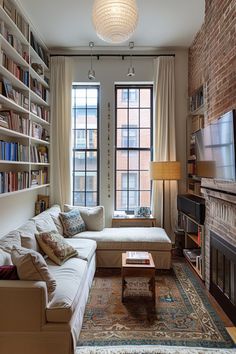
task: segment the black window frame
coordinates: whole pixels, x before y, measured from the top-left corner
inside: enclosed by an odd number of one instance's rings
[[[117,151],[126,151],[130,152],[135,151],[150,151],[150,162],[153,158],[153,84],[116,84],[115,87],[115,156],[114,187],[115,185],[114,194],[115,210],[122,210],[117,208],[117,192],[122,190],[117,190]],[[148,88],[150,89],[150,148],[132,147],[133,148],[127,147],[122,148],[117,146],[117,132],[119,128],[117,128],[117,109],[120,107],[117,107],[117,90],[121,89],[139,89],[139,104],[137,108],[133,106],[129,107],[129,90],[128,91],[127,103],[128,101],[127,110],[128,112],[129,108],[139,109],[139,123],[140,121],[140,90]],[[129,195],[128,197],[129,189],[129,180],[127,177],[127,190],[123,190],[127,192],[127,209],[124,211],[128,214],[134,214],[134,210],[129,210]],[[144,191],[140,189],[140,178],[139,180],[139,189],[136,190],[139,192],[139,205],[140,203],[140,191]],[[129,158],[128,161],[128,165],[127,170],[122,171],[125,173],[129,173]],[[150,183],[150,196],[151,198],[152,187],[152,183]],[[124,102],[123,95],[121,98],[122,102]],[[139,175],[142,170],[138,169]],[[140,123],[138,129],[144,129],[140,127]],[[134,129],[131,125],[130,129]],[[130,170],[131,173],[135,171]],[[131,102],[135,102],[132,99]],[[129,128],[124,128],[129,130]],[[140,163],[139,166],[140,168]]]
[[[75,204],[81,206],[90,206],[92,205],[87,205],[86,200],[87,202],[86,194],[97,193],[97,201],[96,205],[100,205],[100,146],[100,116],[100,85],[73,84],[72,85],[72,96],[73,94],[73,90],[77,88],[80,89],[86,89],[86,91],[89,89],[97,89],[97,94],[98,92],[97,99],[97,148],[75,148],[75,146],[72,146],[72,166],[73,164],[72,171],[72,203],[74,206],[75,196],[76,191],[75,188],[75,172],[79,172],[75,168],[75,152],[85,152],[85,178],[88,172],[92,172],[89,170],[87,170],[87,162],[88,158],[87,154],[90,152],[97,152],[97,181],[96,179],[97,187],[97,191],[86,191],[86,183],[87,185],[86,177],[84,182],[85,184],[84,192],[85,198],[85,204],[81,205]],[[74,134],[74,143],[76,140],[76,130],[78,130],[74,128],[77,125],[75,124],[76,118],[76,114],[73,113],[73,106],[72,109],[72,134]],[[85,108],[86,110],[86,120],[85,124],[86,138],[86,145],[88,144],[87,139],[87,131],[90,131],[87,128],[87,116],[88,110],[92,109],[87,107],[87,102]]]

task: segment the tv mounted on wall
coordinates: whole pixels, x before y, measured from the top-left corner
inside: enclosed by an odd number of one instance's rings
[[[205,177],[223,180],[236,180],[236,117],[235,110],[231,110],[223,115],[217,120],[206,127],[196,132],[196,175],[199,177]]]

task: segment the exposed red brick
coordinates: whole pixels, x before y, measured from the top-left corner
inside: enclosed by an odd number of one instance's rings
[[[236,107],[236,0],[206,0],[205,13],[205,20],[200,31],[197,34],[189,50],[189,95],[192,95],[203,83],[205,90],[206,123],[217,118],[224,113]]]

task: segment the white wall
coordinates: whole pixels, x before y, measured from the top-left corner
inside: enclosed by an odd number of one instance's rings
[[[100,163],[100,204],[105,206],[106,214],[106,225],[110,226],[112,214],[114,209],[114,146],[115,142],[114,135],[115,130],[114,99],[114,86],[116,82],[153,82],[153,58],[133,58],[133,63],[136,74],[134,78],[129,79],[126,75],[130,60],[118,58],[106,58],[102,57],[98,60],[94,60],[94,67],[96,74],[96,82],[100,83],[100,94],[101,98],[100,107]],[[186,151],[185,147],[186,133],[185,133],[187,110],[188,65],[188,57],[187,50],[170,51],[175,54],[176,78],[176,116],[177,138],[177,159],[182,162],[183,176],[185,176],[185,160]],[[89,59],[78,57],[74,59],[74,82],[84,83],[88,83],[87,73],[90,66]],[[108,156],[107,152],[108,148],[108,143],[107,139],[108,133],[107,129],[108,105],[109,101],[111,105],[111,140],[112,156],[110,170],[111,176],[110,180],[111,188],[111,194],[109,198],[108,194],[108,165],[107,167]],[[180,181],[180,192],[185,191],[185,182]]]

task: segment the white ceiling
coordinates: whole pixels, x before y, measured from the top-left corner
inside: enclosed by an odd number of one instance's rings
[[[134,34],[128,42],[132,40],[135,44],[135,48],[149,47],[150,48],[183,47],[189,47],[202,24],[204,19],[204,14],[205,0],[137,0],[137,4],[139,9],[139,20],[137,28]],[[93,0],[18,0],[26,14],[31,20],[36,30],[41,34],[41,38],[50,49],[75,50],[88,48],[89,41],[94,41],[96,47],[111,46],[98,38],[93,27],[91,17]],[[128,46],[128,43],[124,43],[121,47]]]

